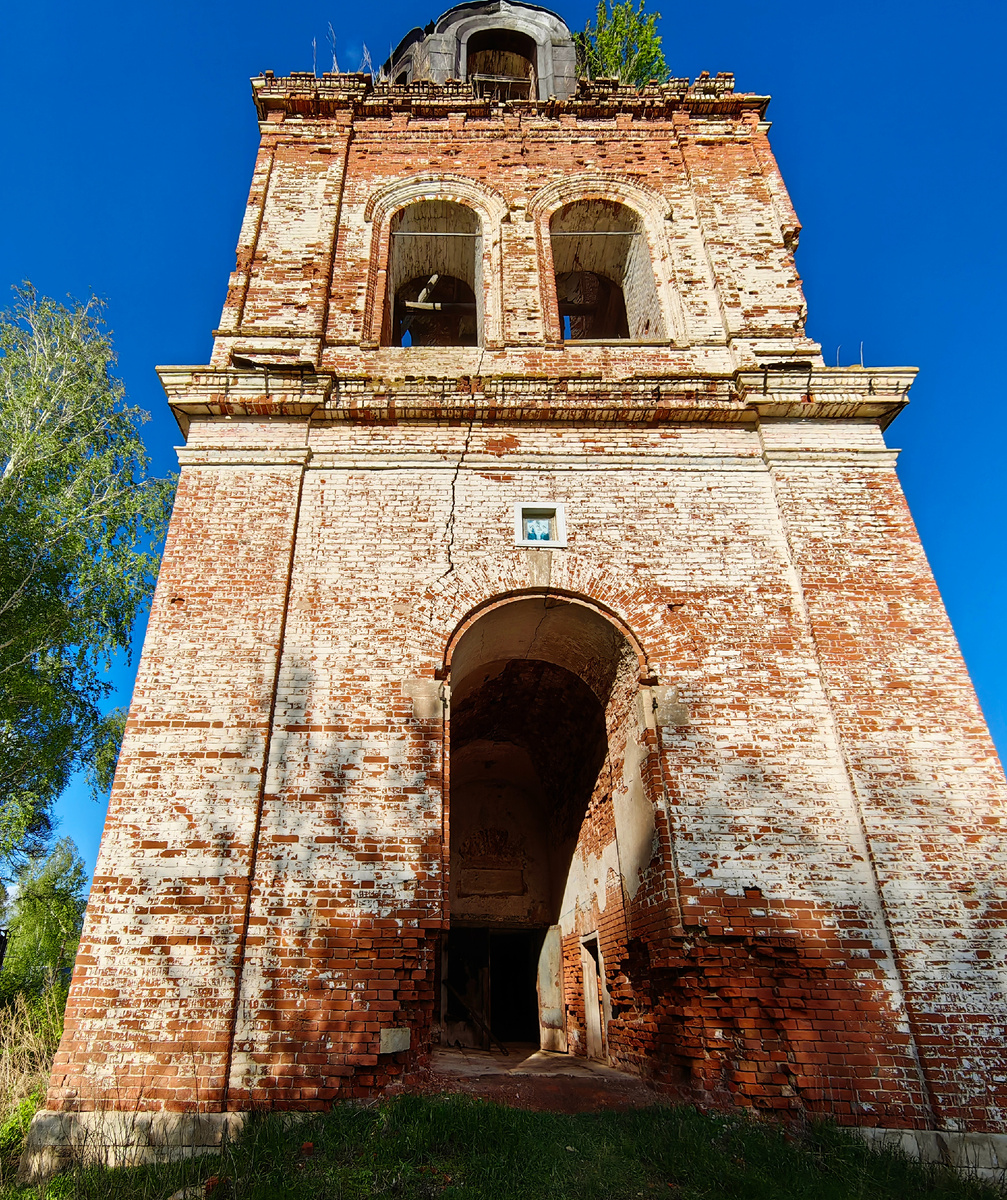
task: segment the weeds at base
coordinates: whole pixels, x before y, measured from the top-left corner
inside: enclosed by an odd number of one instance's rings
[[[519,1110],[463,1096],[403,1097],[371,1105],[340,1104],[327,1114],[255,1116],[220,1156],[130,1169],[77,1168],[39,1187],[3,1187],[0,1196],[23,1200],[167,1200],[179,1193],[193,1200],[372,1200],[654,1200],[915,1200],[1004,1200],[1002,1189],[946,1168],[909,1161],[898,1151],[872,1149],[856,1135],[830,1125],[814,1125],[803,1133],[736,1115],[701,1113],[690,1107],[659,1107],[622,1112],[570,1115]],[[208,1193],[203,1185],[213,1176],[216,1183]]]

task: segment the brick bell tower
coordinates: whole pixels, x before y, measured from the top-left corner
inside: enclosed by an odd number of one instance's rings
[[[182,435],[181,478],[73,980],[65,1033],[33,1144],[99,1128],[102,1108],[152,1114],[140,1141],[189,1112],[214,1131],[251,1107],[316,1108],[416,1077],[435,1046],[521,1041],[603,1062],[716,1102],[824,1114],[855,1125],[979,1134],[1003,1127],[1005,1096],[1003,776],[881,434],[906,403],[913,368],[827,368],[804,330],[805,304],[793,255],[800,229],[767,140],[766,96],[735,92],[730,74],[634,88],[577,78],[572,36],[558,15],[527,3],[465,3],[400,43],[380,84],[361,74],[253,79],[262,142],[211,364],[160,369]]]

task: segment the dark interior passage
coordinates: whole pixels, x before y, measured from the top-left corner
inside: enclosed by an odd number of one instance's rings
[[[546,928],[558,920],[572,857],[607,751],[605,714],[597,695],[579,676],[549,661],[514,659],[484,664],[453,690],[451,733],[451,926],[445,966],[445,1037],[448,1042],[489,1047],[489,1031],[501,1041],[539,1041],[539,1010],[536,980]]]
[[[539,1039],[539,1020],[535,978],[545,930],[512,930],[483,927],[452,927],[447,946],[446,1007],[446,1041],[490,1049],[493,1043],[523,1042],[536,1044]]]
[[[545,931],[518,931],[490,931],[490,993],[493,1033],[503,1041],[538,1041],[539,1029],[536,978],[538,959]]]

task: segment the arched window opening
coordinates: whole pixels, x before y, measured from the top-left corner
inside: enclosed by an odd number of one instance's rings
[[[625,206],[610,200],[579,200],[560,209],[552,218],[550,229],[560,323],[564,340],[664,340],[666,335],[658,301],[655,278],[648,241],[638,215]]]
[[[405,208],[392,219],[388,277],[389,316],[386,341],[394,346],[478,346],[481,329],[481,241],[479,217],[470,209],[449,201],[422,201]]]
[[[535,98],[537,75],[537,45],[531,37],[511,30],[485,30],[472,34],[468,41],[466,75],[478,96],[491,96],[497,99],[522,99]]]
[[[592,965],[575,948],[578,939],[598,937],[599,912],[609,920],[625,894],[607,872],[588,867],[600,853],[615,862],[614,843],[628,767],[626,747],[636,703],[638,660],[624,635],[592,609],[531,596],[489,611],[466,631],[452,654],[450,741],[450,928],[444,948],[440,1012],[442,1043],[491,1049],[511,1043],[605,1059],[609,1000],[604,973],[604,946],[598,943]]]

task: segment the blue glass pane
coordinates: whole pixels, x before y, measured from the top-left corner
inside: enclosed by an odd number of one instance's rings
[[[551,517],[524,517],[524,539],[529,541],[534,540],[551,541]]]

